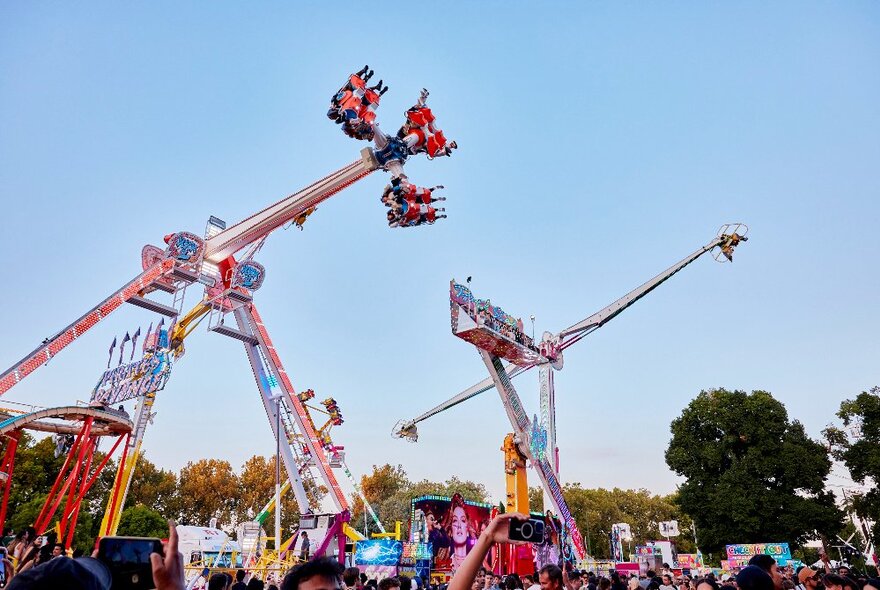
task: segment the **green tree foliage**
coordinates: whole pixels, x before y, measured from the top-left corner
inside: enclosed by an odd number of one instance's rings
[[[589,550],[595,558],[610,558],[610,536],[612,524],[629,523],[634,538],[629,548],[647,541],[664,540],[659,531],[659,522],[678,519],[681,535],[674,539],[679,552],[690,553],[696,550],[690,535],[691,520],[676,503],[676,497],[655,495],[646,490],[600,489],[584,489],[578,484],[567,484],[562,491],[582,535],[589,538]]]
[[[177,476],[170,471],[158,468],[141,453],[136,462],[132,479],[124,507],[128,508],[140,505],[147,507],[166,517],[176,518],[180,509],[177,491]]]
[[[875,545],[880,543],[880,494],[877,485],[880,480],[880,387],[875,387],[868,391],[863,391],[855,399],[843,401],[837,414],[846,428],[829,427],[824,433],[831,446],[834,457],[844,463],[854,481],[871,486],[867,493],[854,496],[851,501],[852,508],[858,516],[873,522],[874,526],[869,533],[873,538]]]
[[[836,508],[833,495],[826,491],[824,483],[832,464],[824,446],[808,437],[799,421],[791,421],[784,406],[765,391],[747,392],[718,389],[701,392],[671,424],[672,439],[666,452],[666,461],[671,469],[686,479],[679,490],[678,503],[686,513],[694,516],[701,549],[711,552],[720,550],[726,543],[747,543],[785,541],[797,546],[816,534],[833,535],[842,527],[842,513]]]
[[[381,466],[374,466],[371,474],[362,476],[360,486],[364,495],[377,514],[386,530],[393,530],[396,521],[401,521],[405,531],[410,518],[411,502],[413,497],[432,494],[448,496],[458,492],[467,500],[485,502],[488,495],[483,485],[453,477],[445,482],[433,482],[426,480],[411,482],[402,466],[394,466],[386,464]],[[364,505],[356,493],[352,498],[352,526],[362,531],[364,526]],[[367,521],[368,533],[379,532],[369,515]]]
[[[215,459],[202,459],[195,462],[190,462],[180,471],[178,490],[180,520],[182,524],[206,526],[212,518],[217,518],[218,524],[226,526],[234,523],[234,515],[238,502],[239,480],[228,461]]]
[[[119,526],[117,534],[123,536],[129,536],[152,537],[164,538],[168,536],[168,523],[166,518],[160,513],[143,505],[136,505],[125,509],[120,516]]]

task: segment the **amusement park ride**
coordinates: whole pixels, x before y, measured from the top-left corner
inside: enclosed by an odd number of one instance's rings
[[[476,346],[491,376],[416,418],[398,422],[393,431],[394,436],[415,442],[418,438],[417,424],[441,412],[493,388],[498,391],[513,431],[505,437],[502,449],[505,459],[507,510],[529,514],[529,505],[526,469],[527,461],[536,469],[545,493],[545,505],[549,504],[562,521],[565,536],[573,547],[576,558],[580,560],[587,556],[583,541],[563,496],[559,478],[559,457],[556,442],[555,393],[552,369],[563,369],[563,352],[568,348],[605,324],[705,253],[712,251],[716,261],[732,261],[734,248],[746,239],[748,228],[743,224],[723,225],[714,239],[651,279],[592,315],[556,334],[544,333],[541,342],[536,343],[524,330],[522,321],[510,316],[487,300],[475,299],[468,287],[452,281],[450,287],[451,324],[453,334]],[[530,420],[510,379],[536,366],[539,370],[541,417]]]
[[[374,113],[387,87],[365,85],[373,73],[366,67],[350,79],[331,100],[329,115],[352,138],[374,141],[374,145],[361,150],[361,158],[230,227],[212,215],[203,238],[185,230],[165,236],[166,247],[144,246],[141,273],[0,375],[0,396],[6,393],[126,302],[170,319],[145,339],[144,356],[139,361],[123,365],[120,347],[120,366],[105,371],[92,395],[91,407],[67,407],[48,409],[0,409],[0,432],[6,439],[0,484],[2,488],[1,527],[14,475],[15,450],[21,429],[26,427],[76,435],[35,527],[40,535],[48,529],[63,499],[63,514],[56,524],[61,539],[71,540],[82,499],[118,446],[123,448],[111,496],[100,529],[100,536],[115,534],[147,425],[152,421],[156,394],[165,384],[173,363],[184,354],[184,340],[207,317],[208,330],[243,343],[293,493],[302,514],[315,514],[322,506],[316,491],[323,485],[332,504],[332,525],[314,555],[325,555],[335,538],[343,555],[344,533],[354,534],[348,525],[350,507],[332,469],[341,468],[359,493],[358,487],[344,461],[344,450],[330,439],[329,429],[343,420],[333,399],[322,402],[329,421],[317,427],[306,404],[315,394],[309,390],[297,394],[252,298],[264,280],[265,268],[253,259],[270,233],[292,222],[300,227],[319,204],[380,168],[390,172],[392,179],[381,200],[390,210],[386,219],[391,227],[407,227],[433,223],[438,217],[430,192],[410,184],[402,168],[408,157],[423,153],[430,158],[450,154],[457,146],[445,138],[426,102],[428,94],[424,89],[416,105],[405,112],[406,120],[395,137],[380,131]],[[92,465],[100,436],[117,436],[112,449],[97,466]],[[205,289],[201,301],[187,313],[182,313],[187,289],[197,284]],[[134,418],[108,408],[129,400],[137,400]],[[160,294],[171,299],[170,305],[148,296]],[[364,505],[385,532],[365,498]],[[47,423],[48,418],[61,418],[65,423]]]

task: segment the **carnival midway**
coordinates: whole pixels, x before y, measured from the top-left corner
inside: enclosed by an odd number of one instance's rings
[[[429,183],[410,162],[457,157],[460,148],[454,119],[432,108],[431,92],[408,81],[399,85],[412,93],[412,106],[380,127],[380,104],[393,84],[367,65],[345,76],[345,65],[338,68],[342,86],[320,90],[330,95],[326,129],[336,127],[356,145],[352,161],[278,201],[253,205],[242,220],[230,223],[205,211],[205,228],[175,227],[144,248],[123,283],[94,269],[92,278],[110,294],[0,373],[0,453],[0,524],[5,532],[0,555],[0,587],[191,590],[784,590],[880,590],[875,544],[879,524],[863,511],[876,489],[856,497],[796,488],[802,498],[814,492],[824,511],[810,513],[817,526],[792,538],[719,538],[697,514],[668,501],[668,512],[615,505],[622,519],[596,527],[588,518],[597,509],[574,481],[576,460],[560,444],[559,415],[591,411],[561,385],[558,414],[555,374],[584,362],[587,345],[571,348],[631,308],[652,306],[645,298],[658,290],[676,298],[673,276],[704,264],[725,272],[742,250],[761,256],[744,219],[718,219],[713,227],[697,228],[704,237],[683,251],[668,250],[660,238],[652,247],[672,264],[651,276],[632,276],[623,295],[596,309],[568,309],[566,324],[536,334],[534,316],[524,318],[503,301],[520,297],[521,281],[515,276],[489,294],[463,264],[459,277],[436,277],[447,306],[417,312],[447,318],[454,343],[471,352],[476,382],[443,402],[427,400],[424,413],[380,424],[389,444],[421,449],[437,417],[487,392],[507,422],[497,437],[497,462],[486,467],[487,478],[504,487],[503,497],[477,500],[467,485],[430,490],[410,485],[404,509],[389,518],[391,490],[378,491],[377,476],[348,466],[385,463],[375,447],[345,446],[345,393],[319,391],[296,378],[298,362],[275,345],[273,326],[258,311],[262,295],[274,287],[266,274],[289,271],[261,261],[262,248],[285,230],[320,231],[312,221],[329,200],[363,181],[377,199],[374,220],[414,248],[433,226],[456,224],[452,203],[464,189]],[[165,419],[161,404],[174,388],[175,378],[208,337],[242,353],[253,375],[253,391],[238,403],[262,407],[274,445],[261,469],[260,508],[241,518],[194,520],[177,511],[159,512],[161,531],[148,536],[134,524],[133,509],[157,515],[156,507],[131,503],[143,486],[162,487],[144,474],[150,429]],[[713,431],[709,421],[725,396],[749,405],[768,396],[719,389],[701,393],[691,411],[675,421],[667,462],[677,473],[714,470],[714,460],[731,470],[745,463],[754,434]],[[86,387],[72,381],[68,404],[41,407],[39,399],[16,397],[20,384],[38,382],[70,348],[93,347],[84,337],[113,314],[133,326],[95,351],[94,381]],[[880,391],[874,388],[841,408],[842,427],[827,429],[828,448],[806,441],[839,461],[854,465],[880,430]],[[724,356],[748,345],[746,336],[726,327],[745,320],[725,311],[717,341],[704,344]],[[679,498],[702,498],[705,510],[722,501],[682,485]],[[35,476],[34,457],[39,444],[49,451],[46,472]],[[761,517],[742,514],[736,502],[724,506],[731,520]],[[696,446],[710,439],[727,446],[701,455]],[[711,295],[720,308],[730,303],[730,295],[719,289]],[[793,440],[786,432],[778,453],[795,453]],[[876,464],[852,474],[869,483]],[[789,477],[778,469],[768,476],[771,487]],[[772,430],[771,421],[788,421],[774,414],[760,428]],[[742,489],[731,496],[748,497],[754,490]]]

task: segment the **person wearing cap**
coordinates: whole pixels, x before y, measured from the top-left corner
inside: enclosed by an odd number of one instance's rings
[[[818,572],[809,566],[805,566],[800,569],[797,575],[798,583],[795,590],[817,590],[821,576]]]

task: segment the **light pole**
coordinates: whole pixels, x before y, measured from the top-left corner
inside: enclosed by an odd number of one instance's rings
[[[280,556],[281,532],[281,495],[280,491],[281,487],[280,476],[280,442],[281,432],[280,409],[281,402],[284,398],[284,394],[276,394],[269,399],[275,403],[275,419],[276,448],[275,499],[275,544],[276,554]]]

